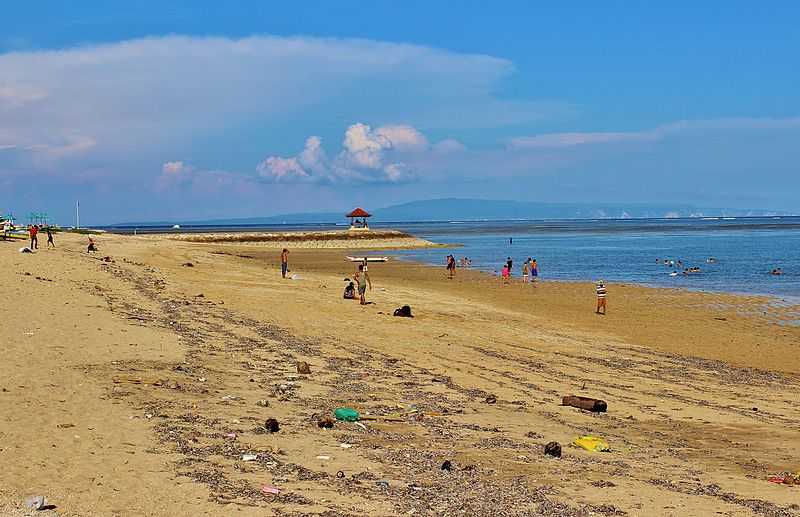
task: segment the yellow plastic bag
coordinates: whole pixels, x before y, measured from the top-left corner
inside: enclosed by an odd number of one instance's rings
[[[576,438],[573,443],[578,446],[586,450],[596,452],[605,452],[610,450],[608,443],[602,438],[588,435]]]

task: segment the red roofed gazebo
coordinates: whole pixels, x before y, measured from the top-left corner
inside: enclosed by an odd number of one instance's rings
[[[371,217],[371,214],[362,209],[363,208],[358,207],[345,216],[351,219],[351,223],[350,230],[368,230],[367,218]]]

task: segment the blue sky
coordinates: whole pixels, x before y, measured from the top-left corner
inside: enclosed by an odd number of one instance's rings
[[[47,211],[68,224],[74,200],[80,199],[87,222],[267,215],[296,211],[337,210],[359,205],[374,207],[418,199],[455,196],[555,202],[690,203],[708,207],[761,208],[800,212],[800,66],[800,4],[793,2],[565,2],[549,5],[532,2],[303,1],[302,7],[268,2],[32,2],[8,4],[0,21],[0,212]]]

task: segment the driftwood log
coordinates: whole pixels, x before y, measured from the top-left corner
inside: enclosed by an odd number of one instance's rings
[[[607,412],[607,403],[602,400],[592,398],[577,396],[564,396],[562,400],[562,405],[574,407],[593,412]]]

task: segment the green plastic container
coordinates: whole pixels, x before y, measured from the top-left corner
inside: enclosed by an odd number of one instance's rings
[[[359,413],[355,409],[344,407],[338,408],[334,411],[334,415],[337,420],[341,421],[354,422],[359,420]]]

